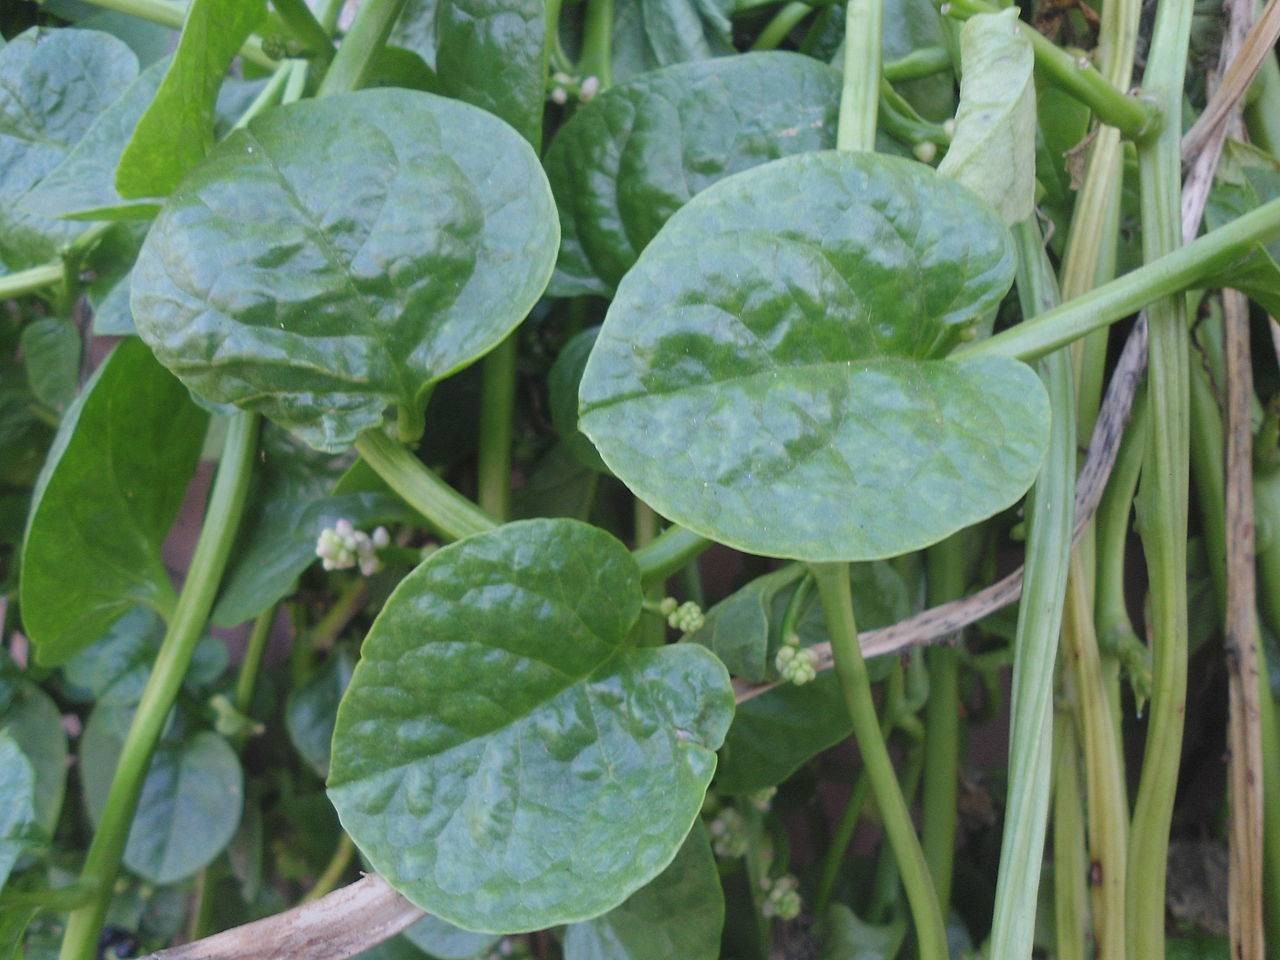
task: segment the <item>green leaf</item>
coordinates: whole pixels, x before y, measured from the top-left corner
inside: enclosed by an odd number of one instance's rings
[[[329,771],[331,743],[338,706],[351,680],[356,660],[354,652],[344,645],[339,645],[329,658],[298,686],[290,691],[285,707],[285,724],[290,740],[300,755],[322,778],[327,776]]]
[[[121,198],[168,196],[187,172],[204,158],[214,144],[215,107],[223,78],[241,46],[265,15],[265,0],[191,0],[175,54],[153,99],[136,125],[116,167],[115,186]]]
[[[56,168],[87,132],[99,114],[127,89],[139,72],[136,57],[124,44],[109,35],[86,30],[31,28],[0,49],[0,263],[12,271],[51,261],[61,247],[87,230],[85,225],[64,222],[30,211],[23,201],[45,176]]]
[[[97,639],[130,608],[140,603],[167,613],[174,591],[161,558],[161,546],[184,496],[201,447],[207,417],[190,400],[184,388],[158,364],[142,342],[129,339],[117,346],[66,412],[36,487],[22,554],[21,602],[24,623],[40,664],[59,665]]]
[[[569,452],[579,464],[596,472],[607,473],[607,469],[589,440],[578,430],[578,393],[582,374],[599,331],[599,326],[580,331],[564,346],[548,374],[548,389],[552,422]]]
[[[885,924],[870,924],[860,919],[846,905],[837,903],[831,906],[822,925],[823,946],[818,960],[892,960],[899,955],[907,930],[905,916],[900,916]]]
[[[35,771],[35,822],[46,835],[52,835],[57,825],[65,794],[68,750],[60,711],[52,699],[33,683],[21,681],[14,686],[11,700],[0,714],[0,730],[16,741]]]
[[[947,45],[949,26],[938,12],[938,5],[931,0],[886,0],[884,7],[883,57],[886,62],[901,58],[919,48]],[[946,121],[955,114],[955,79],[951,71],[947,70],[931,76],[893,84],[895,88],[924,118],[938,122]]]
[[[44,318],[32,322],[22,329],[21,346],[27,378],[33,395],[42,405],[58,413],[64,412],[74,399],[78,384],[81,355],[80,333],[73,322],[54,318]]]
[[[388,39],[388,43],[416,53],[428,67],[434,69],[437,63],[436,18],[436,9],[438,0],[405,0],[401,13]]]
[[[222,142],[170,198],[144,243],[132,280],[132,307],[139,333],[197,395],[260,411],[320,450],[344,450],[361,430],[379,424],[388,404],[399,404],[412,419],[420,419],[430,385],[477,359],[504,339],[537,301],[552,270],[558,234],[552,197],[533,150],[502,122],[477,108],[421,92],[381,89],[306,101],[268,112]]]
[[[184,733],[187,724],[180,718],[172,720],[155,751],[144,782],[124,854],[126,867],[153,884],[171,884],[189,877],[208,864],[229,844],[239,824],[243,805],[243,776],[237,755],[221,736],[206,730]],[[99,821],[133,712],[132,708],[102,705],[92,711],[81,739],[80,764],[87,807],[94,825]]]
[[[564,443],[557,443],[540,459],[525,484],[513,492],[512,517],[518,519],[541,517],[565,517],[582,520],[590,519],[599,479],[596,472],[582,465]]]
[[[681,65],[643,75],[608,90],[580,108],[558,133],[546,155],[546,166],[560,212],[562,243],[551,291],[559,297],[589,293],[608,297],[667,219],[697,193],[726,176],[786,155],[834,147],[840,88],[839,73],[812,59],[795,53],[767,52]]]
[[[500,939],[499,935],[472,932],[463,930],[435,917],[427,916],[405,930],[403,936],[415,946],[437,960],[469,960],[486,954]]]
[[[960,36],[962,75],[956,132],[937,172],[967,186],[989,203],[1009,226],[1032,216],[1035,200],[1036,97],[1033,76],[1034,58],[1030,42],[1018,26],[1018,10],[1011,7],[999,13],[974,16],[965,23]]]
[[[715,860],[704,828],[698,822],[668,868],[614,909],[596,918],[569,926],[565,931],[564,958],[572,960],[719,960],[725,905]]]
[[[1252,146],[1235,141],[1227,141],[1205,211],[1205,224],[1210,229],[1216,229],[1280,195],[1280,161]],[[1204,286],[1209,287],[1226,286],[1242,291],[1273,315],[1280,315],[1280,240],[1266,245],[1256,245],[1250,253],[1240,257]]]
[[[545,95],[547,53],[545,46],[544,0],[439,0],[435,15],[436,58],[435,67],[442,93],[485,109],[506,121],[533,145],[540,144]]]
[[[467,929],[494,932],[526,931],[589,918],[615,907],[669,865],[696,818],[733,710],[733,695],[727,672],[712,655],[693,644],[641,649],[626,641],[641,609],[639,568],[623,545],[602,530],[569,519],[516,522],[438,550],[401,583],[372,627],[337,718],[328,792],[346,829],[379,874],[428,912]]]
[[[689,641],[708,647],[724,662],[731,675],[752,683],[762,682],[768,677],[770,669],[769,652],[782,640],[778,634],[781,620],[780,597],[784,608],[805,572],[803,565],[793,564],[755,579],[708,610],[705,615],[703,627],[689,637]]]
[[[158,204],[150,201],[131,201],[120,197],[115,184],[116,168],[137,124],[155,97],[168,64],[166,60],[154,64],[143,71],[121,95],[97,117],[76,145],[26,198],[24,205],[48,218],[58,217],[87,220],[150,219],[158,210]]]
[[[129,303],[132,267],[136,259],[149,224],[129,222],[112,225],[95,246],[85,265],[93,276],[84,289],[93,313],[93,332],[98,335],[127,336],[136,334]]]
[[[34,960],[35,955],[29,952],[24,954],[23,943],[27,928],[41,911],[39,906],[9,908],[0,917],[0,960]]]
[[[733,8],[733,0],[615,0],[612,39],[611,64],[614,82],[665,66],[733,54],[732,29],[729,14]]]
[[[0,891],[4,887],[14,866],[28,845],[31,829],[35,822],[35,771],[16,741],[6,732],[0,729]]]
[[[723,180],[695,197],[669,221],[619,287],[581,382],[580,425],[617,477],[662,515],[703,535],[750,553],[814,561],[867,560],[898,555],[932,544],[1009,506],[1030,487],[1044,454],[1050,417],[1045,392],[1032,369],[1006,357],[951,362],[944,354],[995,308],[1009,287],[1013,264],[1009,233],[973,194],[918,163],[871,154],[822,152],[786,158]]]

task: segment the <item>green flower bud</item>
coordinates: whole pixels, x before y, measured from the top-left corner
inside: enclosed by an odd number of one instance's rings
[[[817,653],[810,648],[802,648],[788,644],[779,649],[775,658],[775,665],[783,681],[792,683],[798,686],[810,682],[816,678],[818,659]]]

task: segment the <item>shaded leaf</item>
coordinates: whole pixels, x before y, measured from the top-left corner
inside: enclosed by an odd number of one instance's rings
[[[34,683],[19,680],[13,685],[9,702],[0,713],[0,730],[16,742],[33,768],[35,776],[34,808],[35,822],[46,835],[52,835],[57,824],[65,796],[68,749],[60,711],[52,699]]]
[[[0,891],[4,887],[13,868],[29,843],[31,830],[35,820],[34,798],[35,792],[35,771],[19,745],[6,731],[0,729]]]
[[[330,748],[338,706],[350,682],[356,659],[354,652],[341,644],[306,680],[290,691],[285,707],[285,724],[290,740],[300,755],[322,778],[328,775],[330,759]]]
[[[111,227],[96,244],[85,265],[92,276],[85,288],[86,297],[93,311],[93,332],[98,335],[127,336],[136,334],[129,303],[132,268],[138,254],[148,225],[140,223],[120,223]]]
[[[24,623],[40,663],[57,666],[103,635],[130,608],[140,603],[165,612],[172,601],[173,589],[161,558],[161,545],[183,499],[201,447],[206,419],[177,381],[157,363],[143,343],[129,339],[118,345],[97,371],[65,415],[36,486],[23,549],[21,595]]]
[[[513,492],[512,516],[517,519],[540,517],[565,517],[582,520],[589,520],[599,479],[596,472],[582,465],[563,442],[554,446],[540,459],[524,485]]]
[[[733,54],[732,29],[729,14],[733,7],[733,0],[615,0],[611,56],[612,77],[617,82],[664,66]]]
[[[823,947],[818,960],[891,960],[898,956],[906,937],[907,928],[905,916],[901,916],[886,924],[870,924],[860,919],[844,904],[836,903],[831,906],[822,924]]]
[[[1271,200],[1280,197],[1280,162],[1255,147],[1235,141],[1227,141],[1205,211],[1205,224],[1210,229],[1216,229]],[[1251,253],[1238,258],[1211,280],[1205,283],[1206,287],[1226,286],[1242,291],[1273,315],[1280,315],[1280,240],[1264,245],[1255,245]]]
[[[578,428],[578,392],[583,371],[599,331],[599,326],[580,331],[564,346],[549,373],[547,382],[552,422],[570,454],[580,465],[596,472],[607,473],[607,469],[592,444]]]
[[[81,355],[81,343],[80,334],[74,323],[63,319],[43,318],[30,323],[23,328],[21,342],[25,370],[32,394],[42,405],[58,413],[64,412],[74,399],[78,384]]]
[[[171,197],[148,235],[132,277],[132,306],[139,333],[194,392],[217,403],[234,402],[263,413],[319,449],[344,450],[360,430],[379,424],[388,404],[398,404],[413,420],[421,416],[427,388],[493,348],[520,322],[546,286],[558,238],[552,198],[534,152],[499,120],[474,107],[422,93],[384,88],[301,102],[259,116],[220,144]]]
[[[551,291],[560,297],[587,293],[608,296],[668,218],[694,195],[724,177],[785,155],[834,147],[840,88],[840,74],[815,60],[795,53],[767,52],[683,65],[643,75],[610,89],[578,109],[558,133],[546,155],[546,165],[560,213],[562,243]]]
[[[1044,455],[1049,421],[1047,396],[1032,369],[1005,357],[951,362],[944,355],[997,305],[1011,282],[1012,257],[1008,232],[970,192],[917,163],[877,155],[818,152],[778,160],[719,182],[696,196],[667,223],[620,286],[582,378],[580,425],[616,475],[660,514],[707,537],[751,553],[815,561],[878,559],[924,547],[1009,506],[1029,488]]]
[[[337,719],[328,792],[346,829],[378,872],[425,911],[468,929],[499,932],[531,930],[595,916],[619,904],[670,864],[698,813],[734,703],[728,675],[714,657],[693,645],[638,649],[626,641],[641,609],[639,569],[624,546],[604,531],[569,519],[517,522],[440,549],[400,583],[370,631]]]
[[[435,917],[428,916],[407,928],[403,935],[408,941],[437,960],[466,960],[483,955],[496,944],[500,937],[493,934],[475,933],[461,929]]]

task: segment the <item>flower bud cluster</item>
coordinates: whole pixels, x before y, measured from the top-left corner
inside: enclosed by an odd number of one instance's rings
[[[775,656],[775,665],[783,681],[792,683],[798,686],[803,685],[815,679],[817,674],[818,655],[813,649],[799,647],[799,636],[791,633]]]
[[[766,896],[760,910],[766,918],[775,918],[783,920],[795,919],[801,912],[802,900],[798,890],[798,879],[792,875],[788,874],[775,878],[765,877],[760,881]]]
[[[355,529],[351,521],[345,518],[337,520],[333,527],[322,530],[317,540],[315,551],[326,571],[349,569],[357,567],[364,576],[371,576],[381,570],[381,562],[377,555],[377,550],[389,546],[390,536],[385,527],[378,526],[371,535]]]

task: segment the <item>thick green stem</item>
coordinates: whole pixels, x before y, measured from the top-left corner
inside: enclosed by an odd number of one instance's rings
[[[334,890],[349,868],[356,852],[355,845],[349,835],[343,832],[331,858],[314,885],[303,898],[301,902],[308,903],[318,900]]]
[[[886,81],[897,82],[923,78],[951,70],[952,66],[951,55],[945,47],[920,47],[899,59],[883,63],[883,74]]]
[[[171,2],[167,0],[86,0],[94,6],[121,13],[177,30],[182,30],[187,8],[185,4]],[[274,69],[278,63],[263,52],[260,37],[251,37],[240,50],[240,55],[247,61],[265,69]]]
[[[1175,299],[1172,295],[1204,283],[1240,258],[1253,244],[1268,242],[1280,233],[1280,199],[1273,200],[1190,243],[1157,257],[1150,257],[1147,264],[1063,305],[987,339],[960,346],[949,356],[959,359],[995,355],[1018,357],[1025,360],[1038,358],[1085,335],[1109,325],[1162,298]]]
[[[304,0],[271,0],[271,4],[294,36],[321,67],[327,64],[333,55],[334,49],[329,33],[315,16]]]
[[[272,606],[257,617],[254,622],[240,667],[235,688],[234,705],[238,712],[247,716],[251,707],[257,678],[270,635],[276,609]]]
[[[1011,706],[1009,780],[990,949],[991,960],[1019,960],[1031,956],[1036,902],[1048,815],[1052,758],[1054,664],[1062,618],[1072,538],[1076,458],[1074,381],[1069,351],[1060,351],[1044,359],[1040,371],[1049,393],[1052,416],[1049,451],[1028,499],[1028,527],[1024,580],[1015,640]],[[1055,303],[1059,292],[1034,218],[1013,228],[1017,255],[1017,288],[1024,318],[1034,316]]]
[[[60,259],[55,261],[6,275],[0,277],[0,301],[35,293],[59,283],[63,279],[64,269],[64,262]]]
[[[1089,956],[1087,931],[1089,924],[1087,885],[1088,870],[1085,843],[1085,828],[1078,768],[1080,760],[1073,718],[1068,710],[1059,710],[1055,713],[1054,732],[1053,812],[1054,892],[1056,944],[1055,960],[1086,960]],[[1070,679],[1064,676],[1063,687],[1070,688]]]
[[[634,501],[634,545],[636,549],[641,549],[654,541],[660,531],[659,518],[655,511],[646,503],[638,497]],[[659,646],[666,642],[666,627],[665,618],[660,614],[650,613],[642,613],[640,622],[641,642],[647,646]],[[664,588],[661,582],[647,584],[645,591],[645,598],[650,601],[660,601],[664,595]]]
[[[1128,955],[1134,958],[1165,956],[1165,887],[1169,836],[1181,753],[1187,673],[1187,607],[1186,558],[1189,440],[1189,348],[1185,296],[1167,296],[1148,307],[1150,424],[1140,499],[1141,532],[1149,574],[1153,675],[1145,754],[1134,809],[1129,848],[1127,899]],[[1144,260],[1153,264],[1182,246],[1181,205],[1180,115],[1193,5],[1192,0],[1160,0],[1144,77],[1144,89],[1158,101],[1169,121],[1158,136],[1138,146]]]
[[[613,0],[588,0],[583,29],[582,53],[579,68],[580,73],[585,76],[595,76],[599,81],[601,90],[606,89],[612,85],[611,51],[614,13]]]
[[[874,151],[880,90],[883,8],[883,0],[849,0],[846,7],[846,26],[843,68],[843,83],[837,131],[837,149],[848,151]]]
[[[320,97],[357,90],[364,84],[377,56],[383,48],[406,0],[364,0],[359,8],[355,19],[337,51],[316,94]]]
[[[869,678],[859,643],[853,611],[848,565],[844,563],[813,564],[812,569],[822,602],[835,662],[836,671],[853,725],[855,739],[894,854],[914,919],[920,960],[947,960],[948,952],[944,923],[930,874],[880,729]]]
[[[712,546],[710,541],[680,526],[674,525],[664,530],[655,540],[634,552],[634,556],[640,569],[644,582],[663,581],[678,571]]]
[[[516,338],[514,333],[496,347],[483,361],[477,474],[479,507],[491,516],[505,522],[510,513],[511,483],[511,446],[513,434],[516,386]]]
[[[755,51],[776,49],[786,38],[814,9],[810,4],[793,0],[781,8],[774,16],[757,37],[751,47]]]
[[[60,953],[61,960],[92,960],[96,955],[99,936],[142,786],[155,747],[179,691],[213,603],[243,513],[257,443],[258,416],[242,412],[232,416],[202,529],[176,608],[126,736],[103,810],[82,870],[81,879],[95,885],[95,898],[70,914]]]

